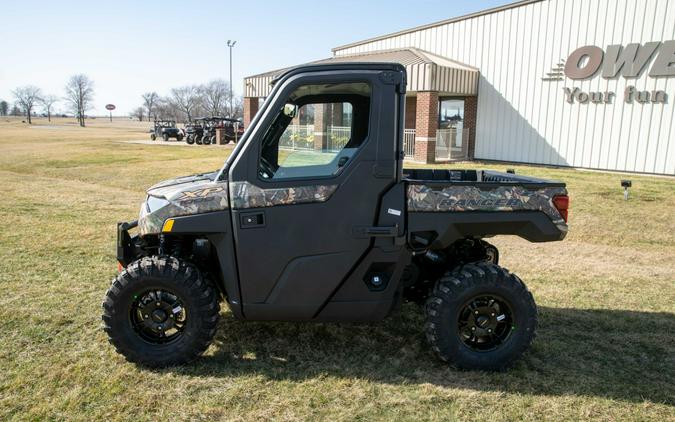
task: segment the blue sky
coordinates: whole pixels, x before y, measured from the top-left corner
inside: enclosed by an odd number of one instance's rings
[[[241,93],[243,76],[328,57],[332,47],[509,3],[509,0],[470,0],[304,1],[128,1],[110,0],[90,2],[51,1],[5,2],[0,6],[0,98],[13,102],[11,91],[17,86],[30,84],[38,86],[46,93],[61,96],[68,77],[76,73],[85,73],[96,82],[95,114],[104,114],[104,104],[115,103],[119,114],[126,114],[140,104],[142,92],[154,90],[164,96],[173,87],[204,82],[217,78],[229,79],[227,39],[237,40],[233,55],[233,75],[235,92]]]

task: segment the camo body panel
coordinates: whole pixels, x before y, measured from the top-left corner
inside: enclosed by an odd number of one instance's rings
[[[230,190],[232,201],[232,205],[234,209],[243,209],[296,204],[324,202],[328,200],[337,189],[337,185],[318,185],[302,186],[283,188],[274,188],[264,189],[245,181],[243,182],[230,182]]]
[[[179,185],[179,187],[175,185],[155,188],[148,191],[151,196],[162,198],[168,202],[163,206],[150,212],[147,210],[146,203],[142,203],[139,219],[139,231],[141,235],[160,233],[165,220],[172,217],[186,216],[229,209],[229,196],[226,182],[219,182],[215,183],[208,179]]]
[[[230,190],[233,209],[243,209],[307,203],[326,202],[337,189],[337,185],[321,185],[263,189],[248,182],[233,182],[229,184],[229,191],[227,181],[214,182],[211,174],[177,178],[156,184],[148,190],[148,195],[167,202],[149,212],[147,208],[147,202],[142,204],[139,219],[139,232],[141,236],[160,233],[167,218],[194,215],[230,209]]]
[[[218,172],[203,173],[194,175],[184,176],[179,177],[162,181],[152,186],[148,189],[148,193],[158,190],[160,188],[165,188],[165,187],[181,185],[189,183],[213,181],[215,178]]]
[[[539,189],[528,189],[521,186],[501,186],[483,190],[475,186],[461,185],[435,188],[431,185],[419,184],[408,184],[408,212],[453,212],[476,211],[542,211],[560,228],[566,224],[552,202],[552,198],[557,195],[567,195],[565,187],[547,187]]]

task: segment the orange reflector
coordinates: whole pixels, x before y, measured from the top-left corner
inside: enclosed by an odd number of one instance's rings
[[[118,262],[117,269],[118,269],[118,273],[123,271],[124,269],[124,268],[121,263]]]
[[[169,219],[165,221],[162,231],[165,232],[171,232],[171,231],[173,227],[174,221],[173,219]]]

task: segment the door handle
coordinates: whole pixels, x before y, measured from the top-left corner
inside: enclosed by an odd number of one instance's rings
[[[353,237],[358,238],[381,237],[398,237],[398,226],[357,226],[352,228],[352,233]]]
[[[261,227],[265,227],[265,219],[264,212],[251,212],[245,213],[240,214],[240,228],[244,229],[246,228]]]

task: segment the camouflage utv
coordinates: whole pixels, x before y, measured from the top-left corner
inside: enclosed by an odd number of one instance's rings
[[[432,351],[441,359],[459,368],[497,370],[509,367],[527,350],[535,336],[538,315],[534,300],[522,280],[499,264],[499,250],[485,240],[494,235],[515,235],[534,242],[560,241],[567,235],[568,196],[564,183],[512,174],[478,170],[405,169],[403,139],[406,75],[402,65],[383,63],[335,63],[303,66],[286,71],[276,79],[270,95],[220,170],[164,181],[148,189],[138,220],[117,224],[117,258],[120,270],[103,300],[103,324],[113,346],[130,361],[153,367],[188,363],[207,349],[216,331],[221,301],[227,304],[235,320],[375,322],[391,314],[403,302],[420,303],[427,320],[423,328]],[[327,111],[314,127],[311,143],[298,143],[297,116],[316,116],[317,106]],[[337,126],[344,141],[335,144],[328,138]]]

